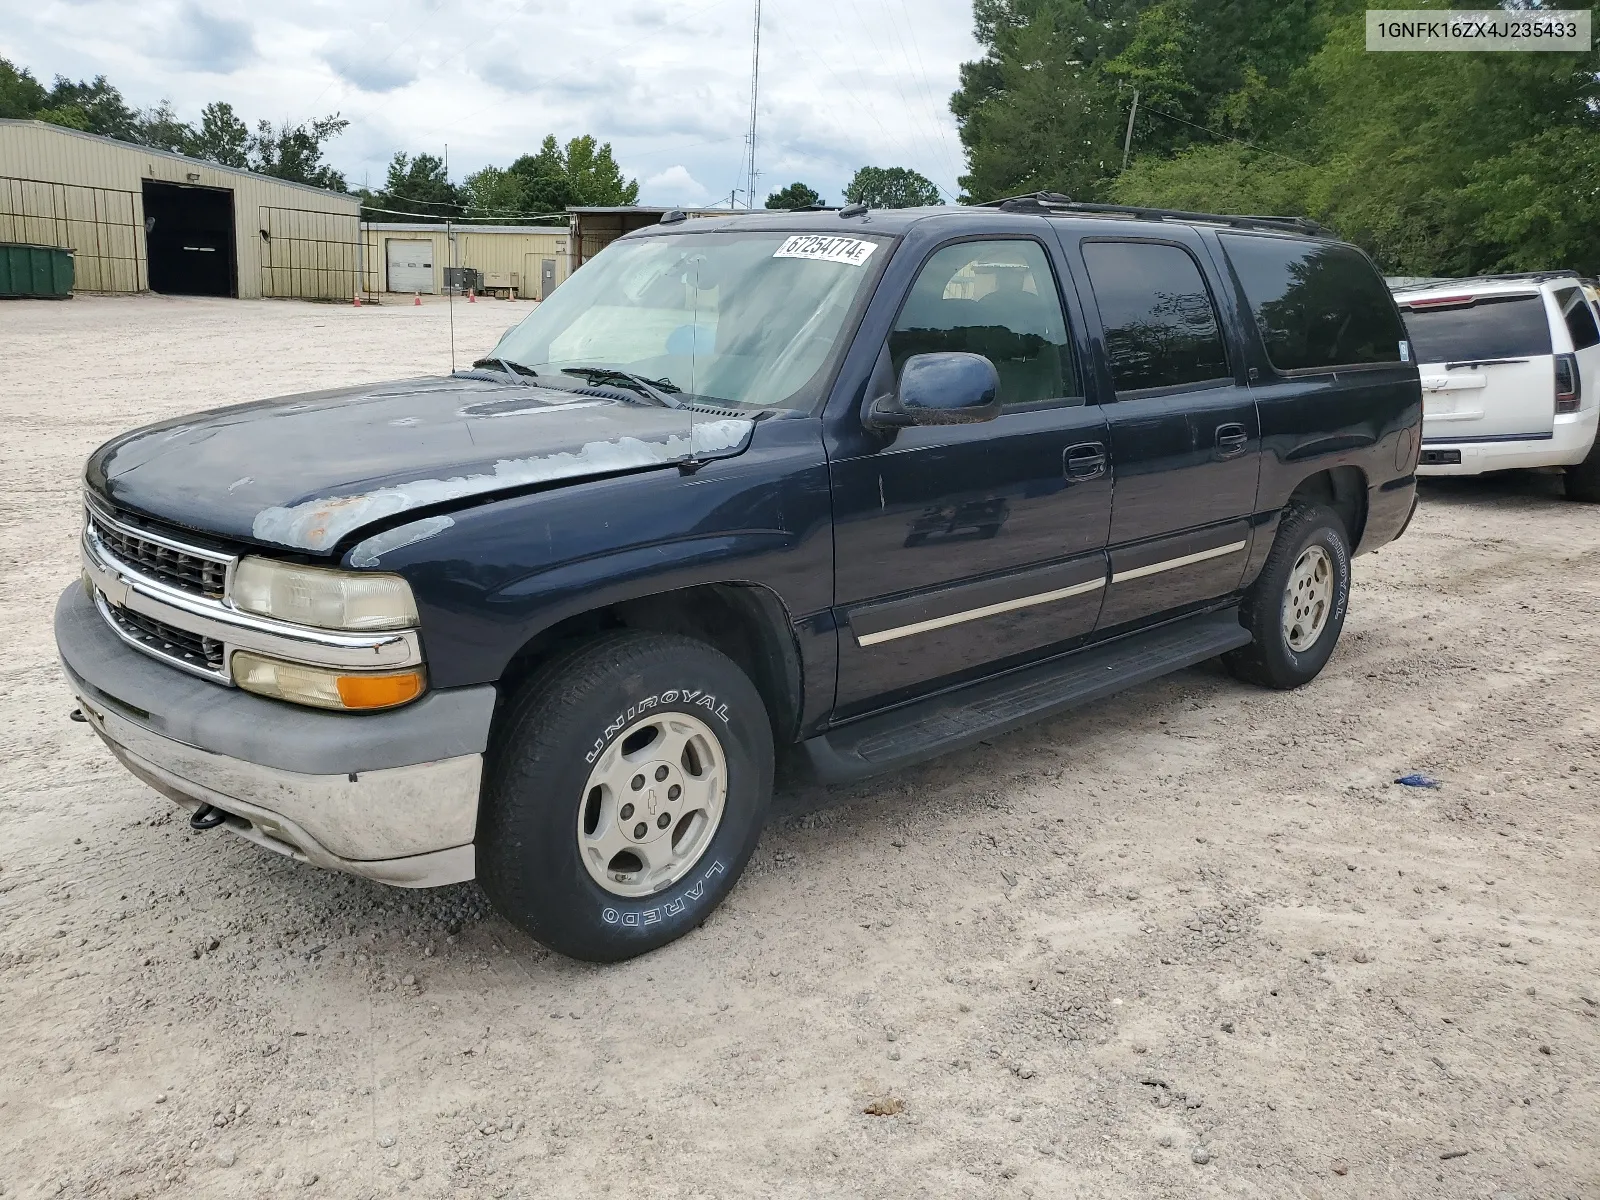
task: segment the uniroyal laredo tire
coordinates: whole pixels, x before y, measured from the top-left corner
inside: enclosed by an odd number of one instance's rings
[[[501,915],[540,942],[569,957],[611,963],[653,950],[697,928],[732,890],[759,838],[772,793],[773,751],[770,721],[755,686],[732,660],[706,644],[678,635],[629,631],[609,634],[559,655],[522,686],[497,724],[488,755],[476,844],[479,881]],[[637,803],[652,840],[659,799],[668,854],[679,830],[668,823],[666,787],[657,788],[653,774],[677,770],[690,761],[700,777],[674,773],[674,792],[711,794],[708,762],[725,771],[721,808],[694,860],[680,876],[644,895],[621,895],[609,889],[626,876],[586,865],[584,840],[600,822],[601,809],[619,799]],[[641,790],[618,798],[593,781],[606,764],[628,764],[630,743],[650,732],[652,739],[688,729],[702,751],[686,750],[679,763],[645,761],[651,741],[632,753],[642,771],[624,789],[651,775]],[[622,809],[617,802],[605,816],[603,832]],[[639,870],[632,886],[650,886],[646,869]],[[619,820],[622,830],[646,827]],[[649,869],[649,859],[630,859]]]
[[[1251,644],[1222,656],[1227,669],[1239,679],[1277,689],[1292,689],[1308,683],[1321,672],[1337,644],[1347,611],[1351,574],[1348,535],[1340,517],[1325,505],[1293,504],[1284,510],[1268,559],[1241,606],[1241,621],[1254,637]],[[1325,585],[1315,574],[1320,563],[1329,569]]]

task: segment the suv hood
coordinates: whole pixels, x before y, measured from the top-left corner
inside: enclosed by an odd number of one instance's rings
[[[687,412],[594,395],[453,376],[339,389],[214,410],[134,430],[100,447],[87,462],[86,485],[115,505],[162,521],[231,539],[318,553],[332,551],[352,533],[396,515],[500,492],[617,472],[667,466],[687,458],[726,457],[743,451],[755,420],[696,413]]]

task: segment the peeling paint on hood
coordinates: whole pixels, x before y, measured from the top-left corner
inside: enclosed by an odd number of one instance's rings
[[[497,461],[490,472],[443,479],[422,479],[365,493],[306,501],[291,507],[276,507],[263,510],[253,521],[252,534],[257,540],[313,551],[326,550],[366,524],[399,513],[480,494],[605,473],[674,463],[695,455],[709,455],[741,446],[754,423],[746,419],[725,419],[695,424],[692,438],[671,436],[659,442],[630,437],[586,443],[578,451]]]
[[[756,422],[515,383],[457,377],[339,389],[193,414],[125,434],[96,450],[86,467],[85,486],[117,507],[221,538],[310,553],[329,553],[368,526],[412,511],[503,491],[614,472],[665,467],[689,457],[725,457],[743,452]]]

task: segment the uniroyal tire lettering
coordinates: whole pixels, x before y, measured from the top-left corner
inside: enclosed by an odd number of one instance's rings
[[[661,693],[643,698],[631,704],[606,726],[603,736],[595,740],[592,749],[584,755],[585,763],[592,765],[610,742],[640,714],[666,705],[681,704],[687,706],[705,708],[726,725],[731,721],[728,705],[719,702],[714,694],[697,689],[670,689]]]
[[[687,910],[688,902],[701,900],[705,894],[705,883],[717,875],[724,873],[724,867],[720,861],[713,861],[696,882],[677,897],[658,906],[638,912],[621,913],[614,907],[605,907],[599,916],[606,925],[620,925],[629,928],[638,928],[659,923],[666,918],[680,916]]]

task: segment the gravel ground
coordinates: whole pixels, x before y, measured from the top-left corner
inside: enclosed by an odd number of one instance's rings
[[[309,869],[220,834],[195,835],[68,716],[49,626],[55,595],[74,577],[79,469],[92,447],[130,425],[222,402],[445,368],[447,309],[85,297],[0,305],[0,618],[7,633],[0,692],[0,1195],[14,1196],[662,1197],[1591,1197],[1600,1195],[1599,694],[1600,512],[1561,501],[1558,481],[1534,476],[1431,487],[1406,539],[1360,561],[1343,644],[1320,680],[1295,694],[1266,693],[1204,667],[930,765],[850,790],[787,792],[745,880],[699,933],[642,960],[600,969],[549,956],[491,913],[475,885],[409,893]],[[484,302],[454,309],[462,359],[483,351],[526,306]],[[1392,784],[1410,770],[1443,780],[1432,792]]]

